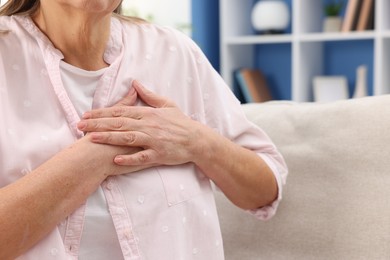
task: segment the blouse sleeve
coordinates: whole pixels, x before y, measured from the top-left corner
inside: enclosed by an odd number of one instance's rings
[[[198,46],[188,37],[187,41],[197,72],[198,80],[202,93],[206,120],[206,124],[222,135],[234,142],[242,146],[255,152],[265,161],[272,171],[277,181],[278,187],[278,196],[276,200],[269,205],[256,209],[248,210],[249,213],[262,220],[268,220],[274,215],[282,198],[282,188],[286,181],[288,172],[286,164],[282,156],[266,133],[256,125],[247,119],[239,101],[218,73],[214,69]]]

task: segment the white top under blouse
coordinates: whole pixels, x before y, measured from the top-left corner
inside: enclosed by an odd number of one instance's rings
[[[84,260],[92,259],[99,260],[115,259],[116,260],[123,259],[122,253],[111,216],[108,210],[107,202],[105,198],[103,190],[100,186],[88,199],[86,205],[84,225],[80,244],[79,259]],[[104,68],[97,71],[87,71],[71,65],[63,61],[60,61],[60,69],[62,81],[68,95],[80,117],[83,113],[92,109],[93,97],[100,81],[107,68]]]

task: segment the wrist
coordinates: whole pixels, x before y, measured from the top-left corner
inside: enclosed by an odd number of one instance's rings
[[[218,150],[220,137],[218,133],[214,130],[204,125],[200,125],[200,127],[196,128],[196,134],[194,139],[194,143],[192,151],[192,162],[196,164],[199,168],[203,169],[210,166],[210,162],[214,161],[215,154],[219,152],[216,151]]]

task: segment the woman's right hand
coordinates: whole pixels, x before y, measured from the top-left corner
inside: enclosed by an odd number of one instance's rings
[[[100,165],[100,169],[99,174],[102,174],[102,180],[110,176],[112,176],[135,172],[152,166],[121,166],[115,163],[114,164],[114,159],[117,155],[122,154],[130,155],[138,152],[144,149],[136,147],[117,146],[102,144],[97,144],[91,141],[89,134],[74,143],[71,147],[76,146],[82,146],[78,148],[85,149],[90,155],[91,160],[88,165],[92,164]]]
[[[106,177],[110,176],[123,174],[137,171],[155,166],[154,164],[133,166],[121,166],[115,163],[114,162],[114,158],[118,155],[130,155],[138,152],[144,149],[140,147],[121,146],[117,145],[99,144],[92,142],[90,137],[90,133],[87,132],[85,136],[77,142],[86,142],[90,147],[86,149],[93,149],[94,153],[99,153],[94,155],[100,157],[101,159],[99,163],[102,163],[102,167],[106,169],[105,173]],[[137,93],[133,86],[129,91],[127,95],[117,102],[112,108],[118,107],[118,112],[122,111],[121,106],[132,106],[136,104],[137,98]]]

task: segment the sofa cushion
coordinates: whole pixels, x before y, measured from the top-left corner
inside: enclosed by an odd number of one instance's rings
[[[339,101],[330,103],[298,103],[286,101],[274,101],[263,103],[255,103],[242,105],[249,119],[264,129],[275,143],[284,157],[289,168],[289,175],[283,193],[283,199],[274,218],[266,222],[258,221],[246,212],[235,207],[220,193],[215,194],[224,241],[226,259],[353,259],[390,259],[390,95],[379,96]]]

